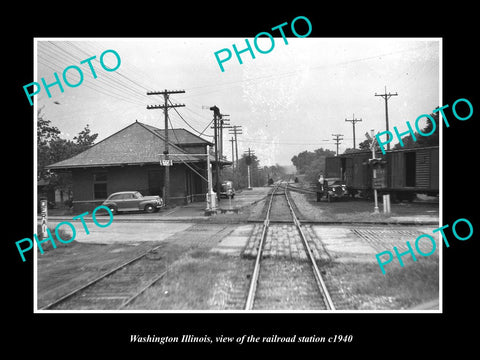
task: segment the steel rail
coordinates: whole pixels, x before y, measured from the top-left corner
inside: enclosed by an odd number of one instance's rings
[[[270,211],[272,206],[273,198],[281,183],[277,183],[274,188],[270,197],[267,209],[265,220],[264,219],[260,242],[258,248],[254,269],[252,276],[245,306],[245,310],[253,310],[254,301],[260,270],[260,263],[262,255],[264,242],[266,237],[267,232],[270,220]]]
[[[288,188],[288,184],[286,184],[285,189],[285,196],[295,224],[302,240],[312,266],[313,273],[320,291],[322,295],[324,302],[328,310],[335,310],[333,302],[330,295],[316,262],[315,258],[304,233],[302,229],[301,224],[296,215],[291,202],[287,193]]]
[[[168,271],[168,269],[157,276],[153,279],[138,292],[123,302],[118,308],[119,309],[126,307],[126,306],[132,302],[149,288],[166,275]]]
[[[125,262],[109,271],[94,279],[88,282],[84,285],[79,287],[80,288],[75,289],[63,296],[46,305],[38,310],[46,310],[61,303],[65,301],[69,298],[105,278],[120,270],[145,256],[149,253],[154,251],[163,246],[163,244],[155,247],[143,253],[136,257]]]

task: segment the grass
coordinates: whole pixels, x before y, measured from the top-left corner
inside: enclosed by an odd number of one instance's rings
[[[420,304],[439,297],[439,260],[437,254],[424,258],[418,258],[417,262],[409,261],[402,267],[398,264],[386,266],[386,275],[382,274],[378,264],[370,264],[346,263],[332,264],[328,271],[329,275],[341,284],[344,291],[344,300],[349,304],[349,309],[372,310],[377,310],[381,309],[390,310],[408,309]]]
[[[65,241],[69,241],[73,235],[69,232],[68,232],[61,228],[58,229],[58,234],[60,237],[64,242],[61,242],[57,237],[55,232],[55,228],[49,227],[48,228],[53,238],[56,246],[59,247],[66,246],[70,246],[77,242],[73,241],[68,243],[64,243]],[[45,242],[41,244],[41,246],[44,252],[50,251],[50,250],[54,249],[53,244],[52,246],[52,241],[45,241]],[[43,239],[41,235],[41,224],[37,225],[37,233],[36,233],[39,240],[39,241],[43,240]],[[40,251],[39,248],[38,251]]]
[[[202,310],[219,309],[224,307],[223,299],[229,285],[225,286],[226,281],[230,284],[229,277],[242,272],[244,266],[251,266],[249,261],[227,255],[215,254],[205,250],[193,249],[180,257],[172,264],[166,276],[155,285],[150,288],[136,301],[130,305],[127,309],[144,309],[195,310]]]

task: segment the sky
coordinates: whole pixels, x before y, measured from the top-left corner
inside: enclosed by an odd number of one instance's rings
[[[51,96],[42,88],[35,101],[35,115],[40,108],[44,117],[61,130],[63,138],[72,139],[88,124],[93,133],[98,133],[97,142],[128,126],[136,120],[164,129],[163,109],[147,109],[147,105],[163,104],[163,95],[147,95],[147,91],[185,90],[185,93],[170,95],[171,102],[186,106],[168,110],[173,128],[184,128],[212,141],[213,130],[209,125],[214,116],[209,107],[216,105],[222,114],[229,114],[230,125],[241,125],[243,134],[238,136],[239,155],[250,148],[258,158],[261,165],[292,165],[291,158],[304,150],[312,151],[321,147],[335,151],[336,147],[332,134],[344,134],[338,149],[340,153],[353,146],[352,124],[344,119],[362,119],[355,124],[357,146],[372,128],[376,132],[385,130],[385,100],[374,94],[397,93],[388,100],[389,127],[397,126],[400,132],[407,130],[406,120],[413,124],[418,116],[431,113],[437,106],[441,106],[441,39],[434,38],[288,38],[288,44],[280,37],[275,39],[273,50],[263,55],[254,48],[253,39],[249,39],[255,55],[254,60],[248,51],[241,54],[243,64],[239,63],[233,52],[233,43],[240,50],[246,47],[245,38],[82,38],[37,38],[35,43],[36,51],[36,78],[31,79],[40,83],[43,77],[48,85],[54,82],[54,71],[58,74],[64,88],[63,94],[57,85],[50,87]],[[100,56],[106,50],[115,50],[122,60],[116,71],[105,71],[99,62]],[[76,87],[67,87],[62,78],[64,69],[72,65],[79,66],[84,80]],[[225,71],[221,71],[213,53],[227,47],[233,54],[231,59],[223,63]],[[231,135],[224,129],[224,154],[231,160]],[[115,68],[118,59],[108,51],[103,58],[105,66]],[[67,80],[72,84],[79,82],[78,72],[72,67],[66,73]],[[269,38],[261,37],[258,43],[259,48],[268,49],[271,45]],[[98,78],[94,78],[87,63],[79,64],[83,60],[96,56],[91,62]]]

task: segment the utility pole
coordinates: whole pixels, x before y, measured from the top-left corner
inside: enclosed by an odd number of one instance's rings
[[[360,122],[363,120],[361,119],[356,119],[353,113],[352,119],[345,119],[346,122],[352,122],[353,130],[353,149],[357,148],[356,147],[355,136],[355,124],[356,122]]]
[[[218,116],[217,131],[218,140],[218,144],[219,158],[222,159],[223,157],[223,129],[228,127],[230,119],[224,119],[225,116],[231,116],[227,114],[220,114],[219,112]],[[211,127],[209,128],[215,128],[213,127],[215,126]]]
[[[226,128],[229,128],[229,134],[234,135],[236,160],[236,167],[238,170],[238,146],[237,135],[242,134],[242,126],[234,125],[233,126],[229,126]]]
[[[169,161],[169,145],[168,122],[168,109],[178,107],[184,107],[184,104],[174,104],[168,105],[169,94],[185,93],[185,90],[172,90],[170,91],[165,89],[164,91],[147,92],[147,95],[164,95],[164,105],[157,105],[147,106],[147,109],[164,109],[165,133],[165,138],[164,159]],[[164,166],[165,170],[164,175],[164,189],[163,198],[165,206],[167,206],[169,202],[169,192],[170,184],[169,165]]]
[[[336,156],[338,156],[339,146],[340,141],[341,141],[344,139],[339,137],[344,136],[341,134],[332,134],[332,137],[333,135],[335,142],[336,140]]]
[[[229,134],[234,136],[231,141],[233,140],[232,145],[232,158],[234,174],[234,179],[233,179],[236,184],[234,185],[238,185],[237,173],[236,170],[238,171],[238,147],[237,134],[242,134],[241,130],[242,132],[241,126],[235,125],[232,126],[229,125],[224,127],[229,129]],[[235,144],[235,153],[233,146],[233,141]]]
[[[249,154],[248,155],[246,159],[247,169],[247,177],[248,185],[247,189],[250,190],[252,190],[251,183],[251,157],[254,153],[254,151],[249,148],[247,149],[249,150],[244,152]]]
[[[207,154],[207,173],[208,179],[207,184],[208,182],[207,189],[207,207],[205,211],[207,215],[214,213],[216,213],[216,197],[213,191],[212,182],[212,175],[210,161],[210,146],[208,145],[206,146]]]
[[[234,147],[234,143],[235,141],[233,137],[230,138],[232,139],[228,140],[231,142],[232,152],[232,166],[234,173],[235,171],[235,158]]]
[[[219,123],[219,156],[221,160],[223,157],[223,125],[224,123],[223,116],[224,115],[220,114]]]
[[[391,96],[398,96],[398,94],[397,93],[393,94],[389,93],[387,95],[386,89],[386,85],[385,87],[385,93],[383,94],[379,94],[375,93],[375,96],[381,96],[385,101],[385,105],[386,123],[386,130],[389,131],[388,108],[388,98],[389,100]],[[390,143],[387,143],[387,150],[390,150]]]
[[[210,108],[214,113],[214,136],[215,156],[216,168],[216,172],[215,176],[216,180],[215,188],[218,200],[220,200],[219,193],[220,189],[219,188],[219,170],[218,137],[218,122],[221,116],[219,108],[215,106],[210,107]]]
[[[235,188],[236,184],[236,172],[235,161],[234,144],[235,141],[233,137],[230,138],[232,139],[228,140],[231,142],[232,156],[232,180]]]

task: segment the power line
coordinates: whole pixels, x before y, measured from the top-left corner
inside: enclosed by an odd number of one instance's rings
[[[138,82],[131,79],[120,72],[116,72],[112,74],[115,75],[117,75],[125,79],[135,85],[146,91],[150,91],[151,89],[148,88],[143,85],[138,83]],[[66,44],[77,49],[81,52],[88,56],[90,56],[87,52],[83,50],[76,45],[71,42],[67,41]]]
[[[137,82],[120,73],[121,69],[112,73],[107,77],[98,77],[95,79],[95,85],[103,84],[119,91],[123,94],[126,93],[138,99],[142,103],[146,101],[146,99],[142,92],[146,87],[137,83]],[[84,60],[78,55],[73,53],[61,46],[53,42],[49,41],[48,43],[54,47],[49,47],[50,54],[44,47],[39,47],[40,51],[48,56],[52,55],[51,53],[55,54],[55,59],[49,61],[53,64],[61,69],[65,68],[65,64],[57,63],[59,56],[62,60],[70,63],[75,62],[79,63]],[[133,89],[130,85],[126,83],[123,78],[136,86],[140,87],[142,91]],[[80,79],[80,76],[74,72],[76,80]],[[88,77],[84,77],[85,81],[93,81]],[[89,54],[85,51],[81,50],[85,54]],[[72,76],[71,72],[68,76]],[[92,60],[96,62],[96,59]]]
[[[194,172],[202,178],[202,179],[207,180],[199,172],[203,170],[192,163],[192,165],[191,166],[180,157],[178,158],[188,167]],[[168,120],[170,124],[171,130],[177,142],[176,144],[180,144],[180,141],[178,137],[171,121],[170,116],[169,117],[167,113]],[[169,141],[170,144],[173,144],[171,143],[173,142]]]
[[[268,141],[269,140],[264,141],[258,140],[242,139],[237,140],[240,142],[246,143],[265,144],[270,145],[268,144],[277,145],[290,145],[294,146],[303,145],[319,145],[320,142],[327,142],[331,143],[332,139],[324,140],[318,140],[315,142],[310,143],[304,142],[286,142],[274,140]],[[344,140],[350,140],[353,138],[344,138]]]
[[[142,82],[142,86],[148,91],[153,91],[154,87],[152,86],[147,86],[144,84],[151,84],[153,79],[152,74],[150,73],[145,73],[143,69],[138,67],[131,62],[125,64],[124,68],[122,65],[122,71],[131,75],[128,77],[133,77],[138,80]],[[87,42],[82,44],[89,49],[93,53],[99,53],[103,50],[100,47],[96,46],[97,42]]]
[[[115,99],[131,103],[131,104],[140,105],[144,105],[134,99],[132,99],[127,97],[122,94],[119,94],[101,86],[89,86],[92,84],[89,82],[84,83],[86,84],[82,84],[82,86],[85,86],[93,90],[108,96],[115,98]],[[58,70],[51,66],[46,63],[42,63],[42,66],[43,65],[53,70],[53,71],[57,71]]]
[[[109,92],[107,93],[100,91],[98,91],[102,93],[111,96],[111,93],[115,94],[123,98],[120,100],[127,101],[133,103],[136,99],[129,96],[121,89],[111,84],[107,83],[100,77],[96,79],[84,76],[84,79],[82,84],[91,89],[96,90],[99,88]],[[38,58],[43,60],[39,60],[39,63],[49,68],[55,72],[62,72],[58,69],[63,66],[51,60],[46,58],[39,54],[37,54]],[[74,73],[73,79],[76,81],[80,80],[80,76],[76,73]],[[134,104],[143,105],[142,101],[145,99],[137,97],[139,100]],[[67,75],[72,78],[72,73]],[[92,86],[88,86],[89,83]]]
[[[264,80],[270,78],[278,78],[291,76],[306,70],[304,67],[295,70],[282,73],[274,73],[266,75],[260,76],[218,84],[218,83],[193,87],[187,89],[191,95],[187,97],[196,96],[195,91],[196,89],[200,89],[212,87],[216,87],[217,89],[202,93],[197,94],[197,95],[209,93],[219,91],[218,87],[228,86],[233,85],[237,86],[241,83],[255,81]],[[315,70],[324,68],[328,68],[338,66],[343,66],[349,64],[383,57],[405,52],[418,51],[416,50],[424,49],[424,45],[415,47],[379,54],[366,57],[360,58],[329,64],[323,64],[309,67],[308,70]]]
[[[197,130],[186,121],[183,117],[174,106],[173,108],[177,114],[183,121],[188,126],[193,130],[199,134],[201,137],[203,134],[204,133]],[[172,105],[174,104],[168,98],[169,103]],[[209,135],[204,135],[207,136]]]

